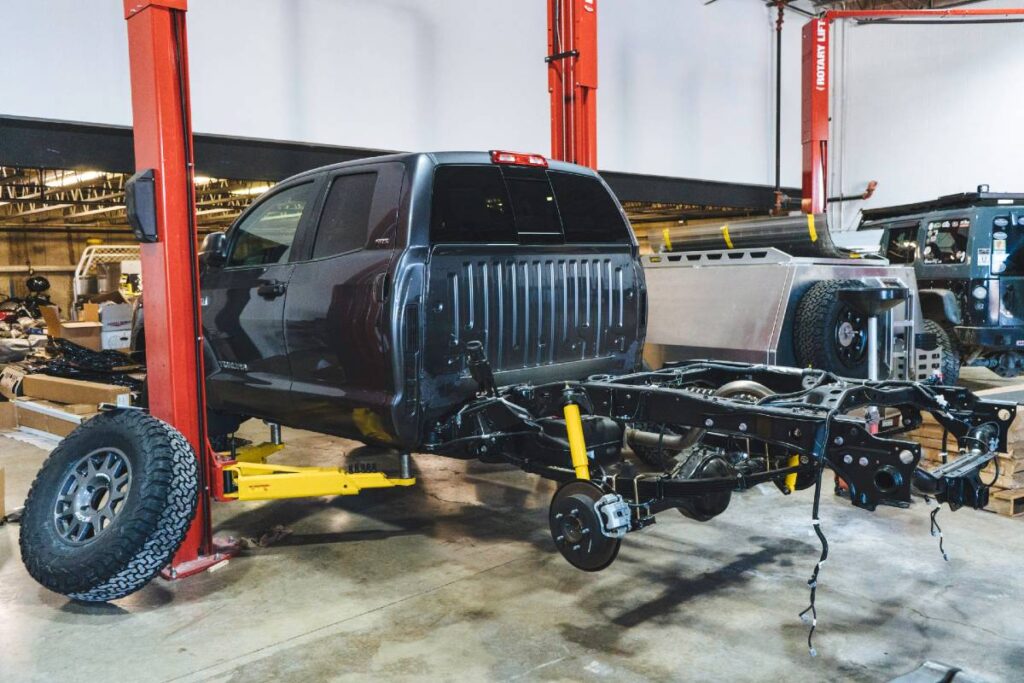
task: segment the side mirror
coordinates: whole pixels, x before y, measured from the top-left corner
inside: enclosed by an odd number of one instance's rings
[[[226,260],[227,256],[226,252],[227,244],[226,234],[223,232],[214,232],[209,234],[205,237],[200,249],[199,254],[200,261],[205,264],[215,266],[222,265]]]

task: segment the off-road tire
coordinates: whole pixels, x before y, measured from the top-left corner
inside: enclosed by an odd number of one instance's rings
[[[954,386],[958,382],[961,363],[959,351],[948,330],[935,320],[925,319],[923,323],[924,332],[935,335],[937,342],[937,347],[941,353],[941,362],[940,369],[942,373],[942,385]]]
[[[22,560],[30,575],[48,589],[80,601],[101,602],[118,599],[140,589],[165,567],[182,543],[196,511],[199,484],[197,458],[189,442],[171,426],[139,410],[121,410],[101,414],[83,423],[60,443],[43,464],[30,489],[21,522],[20,545]],[[101,448],[117,448],[132,467],[127,496],[115,517],[92,539],[79,546],[71,543],[59,534],[53,515],[62,484],[84,455]]]
[[[836,349],[835,337],[843,314],[849,308],[838,300],[838,292],[843,289],[864,288],[864,284],[857,280],[825,280],[813,284],[804,294],[797,307],[794,322],[794,351],[799,366],[825,370],[840,376],[855,378],[866,378],[868,373],[868,358],[867,349],[858,361],[844,361]]]

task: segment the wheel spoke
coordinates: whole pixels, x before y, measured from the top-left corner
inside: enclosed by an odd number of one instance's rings
[[[59,536],[73,546],[90,542],[110,527],[130,494],[131,486],[131,465],[126,455],[117,449],[107,448],[91,452],[81,458],[69,471],[54,500],[52,510],[54,527]]]

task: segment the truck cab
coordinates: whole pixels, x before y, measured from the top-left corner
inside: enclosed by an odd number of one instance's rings
[[[1024,194],[992,193],[983,187],[977,192],[945,196],[933,201],[864,211],[860,230],[881,230],[881,253],[893,263],[913,264],[916,273],[924,316],[938,323],[952,339],[964,364],[987,367],[1005,377],[1017,376],[1024,367]]]
[[[467,364],[467,343],[480,342],[499,385],[574,379],[633,371],[639,364],[645,326],[646,292],[635,240],[622,209],[605,183],[592,170],[527,154],[470,152],[389,155],[320,168],[280,182],[246,210],[226,232],[209,235],[202,250],[201,299],[206,345],[207,398],[210,410],[222,416],[256,417],[290,426],[371,442],[413,448],[428,437],[431,426],[477,392]]]

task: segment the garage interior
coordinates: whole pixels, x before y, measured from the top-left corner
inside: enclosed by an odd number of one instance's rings
[[[70,56],[46,55],[31,79],[13,59],[4,65],[13,96],[0,109],[0,620],[3,681],[90,680],[106,675],[141,681],[333,680],[693,680],[1014,681],[1024,666],[1023,586],[1013,579],[1024,549],[1024,427],[1013,417],[1023,397],[1024,239],[1018,112],[1024,8],[995,0],[736,1],[533,0],[513,8],[466,2],[261,2],[255,8],[180,0],[49,1],[17,5],[0,33],[10,45],[72,50],[103,36],[98,82],[84,85],[59,69]],[[246,225],[305,178],[316,187],[273,261],[238,261]],[[321,254],[334,186],[376,173],[356,249]],[[508,194],[472,214],[469,184],[445,198],[447,171],[492,171]],[[544,177],[556,233],[521,226],[531,213],[520,190]],[[321,316],[292,319],[292,299],[304,277],[322,284]],[[579,237],[573,211],[596,222],[608,196],[626,232],[620,240],[587,223]],[[341,284],[303,266],[347,258],[363,270]],[[486,236],[440,239],[437,224],[445,210]],[[259,277],[238,303],[222,283],[258,263]],[[250,58],[255,79],[230,85],[222,65]],[[515,237],[496,239],[483,224],[506,207]],[[161,509],[133,520],[135,501],[163,495]],[[593,180],[602,197],[565,184]],[[393,206],[381,199],[396,167]],[[280,334],[282,357],[263,347]]]

